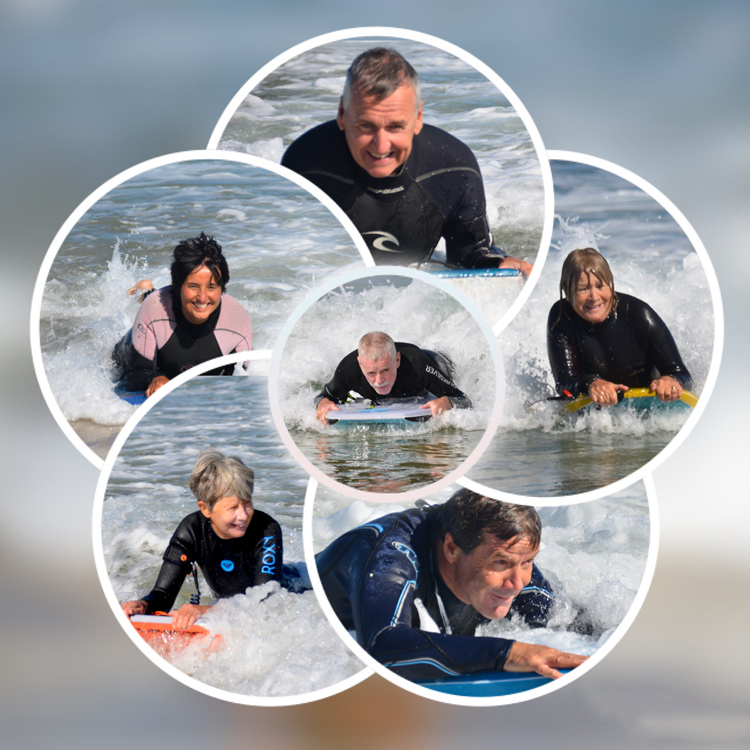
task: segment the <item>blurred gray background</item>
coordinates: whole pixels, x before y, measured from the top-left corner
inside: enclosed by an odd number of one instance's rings
[[[748,614],[748,506],[745,479],[749,410],[742,373],[748,370],[748,313],[741,307],[747,294],[750,175],[749,59],[750,5],[745,2],[565,2],[557,0],[380,3],[376,6],[330,0],[313,4],[148,0],[117,4],[85,0],[4,0],[0,5],[0,219],[6,318],[2,378],[4,504],[0,529],[2,572],[2,734],[8,747],[159,747],[238,746],[338,748],[401,747],[416,741],[437,749],[473,740],[478,747],[523,742],[525,747],[746,747],[750,744]],[[90,538],[91,509],[98,472],[67,441],[47,410],[33,372],[28,341],[29,306],[38,268],[56,232],[75,207],[100,184],[129,166],[163,153],[204,147],[221,112],[249,76],[278,53],[317,34],[374,23],[424,31],[461,46],[495,69],[518,94],[535,120],[547,148],[580,151],[614,161],[642,176],[666,194],[691,221],[712,257],[722,289],[726,319],[726,350],[716,390],[699,426],[655,474],[662,520],[662,549],[650,595],[631,631],[599,666],[567,689],[530,703],[495,709],[448,707],[405,694],[377,677],[344,694],[303,708],[261,709],[230,705],[205,697],[173,681],[139,654],[109,612],[95,574]]]

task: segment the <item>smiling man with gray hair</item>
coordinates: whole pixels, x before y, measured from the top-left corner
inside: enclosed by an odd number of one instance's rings
[[[348,70],[336,120],[317,126],[294,141],[283,156],[282,164],[310,180],[328,194],[346,213],[365,239],[376,264],[407,265],[429,261],[441,237],[446,241],[447,265],[462,268],[486,268],[509,267],[530,273],[530,264],[502,253],[493,245],[486,214],[486,203],[482,177],[475,157],[465,144],[442,130],[423,123],[420,87],[417,72],[396,50],[378,47],[360,53]]]

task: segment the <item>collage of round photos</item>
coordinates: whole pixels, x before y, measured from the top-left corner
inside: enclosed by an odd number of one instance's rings
[[[654,572],[659,536],[658,507],[650,474],[680,443],[702,414],[718,373],[723,325],[718,285],[708,256],[692,227],[666,196],[628,170],[588,155],[546,150],[527,110],[503,79],[470,54],[444,41],[409,30],[370,28],[331,33],[292,48],[257,72],[226,107],[205,150],[170,154],[130,168],[97,189],[61,227],[40,271],[31,314],[35,369],[50,409],[69,439],[101,472],[93,509],[93,547],[102,589],[125,633],[147,658],[175,679],[207,695],[246,705],[281,706],[313,701],[346,690],[374,673],[421,697],[458,705],[493,706],[536,698],[584,676],[614,647],[638,614]]]

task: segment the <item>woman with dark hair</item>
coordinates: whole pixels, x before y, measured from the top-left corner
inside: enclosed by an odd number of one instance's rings
[[[220,245],[202,233],[199,237],[182,241],[175,247],[171,269],[172,285],[155,290],[149,280],[140,280],[128,293],[141,293],[142,304],[131,330],[115,347],[113,358],[129,390],[145,390],[148,397],[178,374],[198,364],[223,355],[252,350],[252,323],[249,315],[240,303],[225,293],[229,277],[229,270]],[[231,375],[234,365],[205,373],[212,375]]]
[[[596,405],[613,405],[618,403],[618,392],[639,387],[648,387],[663,402],[675,401],[681,397],[683,390],[691,388],[691,378],[667,326],[648,304],[630,295],[615,293],[613,275],[605,258],[593,248],[573,250],[564,261],[560,283],[560,300],[551,307],[547,327],[548,355],[558,391],[561,395],[589,395]]]

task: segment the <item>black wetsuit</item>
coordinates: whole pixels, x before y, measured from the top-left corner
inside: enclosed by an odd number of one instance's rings
[[[437,507],[393,513],[344,534],[315,557],[324,590],[336,614],[347,629],[355,631],[359,643],[377,660],[408,679],[423,680],[452,675],[502,670],[514,641],[509,639],[474,635],[477,625],[490,622],[470,606],[458,600],[443,582],[438,572],[434,551],[437,538],[436,521]],[[530,584],[515,598],[507,616],[520,615],[531,627],[545,627],[551,616],[555,596],[549,584],[535,565]]]
[[[416,345],[396,341],[396,350],[401,356],[395,382],[390,392],[385,396],[380,396],[370,384],[359,366],[357,351],[349,353],[338,365],[331,381],[327,383],[315,400],[316,404],[324,397],[340,404],[346,401],[350,391],[354,391],[364,398],[380,403],[385,399],[420,397],[448,397],[455,408],[471,408],[471,401],[437,365],[436,361]]]
[[[670,375],[686,389],[692,388],[691,376],[684,364],[669,329],[649,305],[632,296],[618,293],[618,305],[603,322],[594,324],[587,322],[577,314],[566,300],[559,301],[553,305],[548,318],[547,331],[548,355],[558,391],[562,395],[565,390],[573,395],[586,394],[592,382],[599,379],[633,388],[648,387],[652,381],[662,375]]]
[[[204,323],[195,325],[185,318],[178,299],[174,300],[170,287],[164,287],[149,295],[142,303],[131,330],[116,346],[113,352],[113,359],[129,390],[137,391],[146,389],[154,378],[161,375],[171,379],[196,365],[233,352],[252,350],[252,325],[249,315],[242,305],[229,295],[223,294],[219,305]],[[232,375],[234,364],[205,373],[207,375]]]
[[[438,128],[427,125],[413,138],[411,154],[395,175],[374,179],[353,160],[344,133],[333,120],[311,129],[292,143],[284,155],[282,164],[305,177],[322,189],[341,207],[365,239],[376,264],[405,265],[427,261],[442,236],[446,239],[447,265],[468,268],[497,267],[503,256],[494,248],[486,216],[484,185],[476,159],[470,149],[459,140]]]
[[[280,527],[274,519],[261,511],[255,510],[245,533],[241,538],[225,540],[216,535],[211,526],[211,522],[199,511],[186,516],[176,529],[164,554],[163,563],[152,592],[142,598],[148,603],[147,613],[158,611],[168,612],[173,606],[185,578],[191,571],[193,562],[197,563],[207,583],[216,596],[222,598],[245,593],[246,589],[270,581],[280,581],[282,573],[282,539]]]

